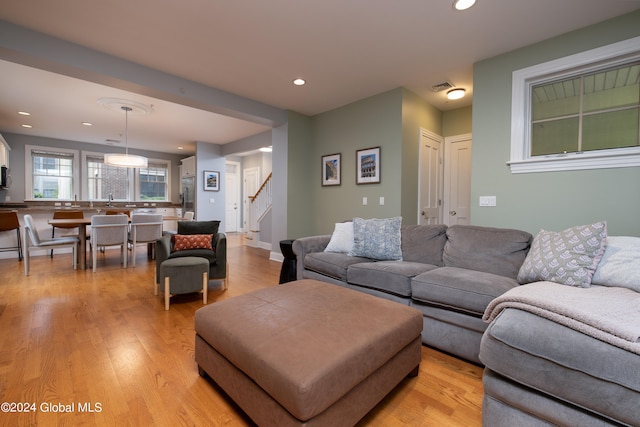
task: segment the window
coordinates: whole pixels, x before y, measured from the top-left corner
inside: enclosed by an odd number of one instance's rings
[[[116,167],[104,164],[104,156],[101,154],[86,154],[87,188],[87,195],[89,200],[108,200],[112,195],[112,200],[123,200],[128,201],[130,192],[129,177],[130,173],[128,168]]]
[[[167,189],[168,165],[165,163],[155,163],[149,162],[147,168],[143,168],[139,170],[139,178],[140,200],[164,201],[168,200],[167,194],[168,188]]]
[[[636,38],[514,72],[513,79],[511,160],[509,164],[513,173],[640,166],[640,52],[638,48],[640,40]]]
[[[83,168],[86,178],[84,196],[85,200],[108,200],[110,194],[115,201],[169,201],[169,160],[150,160],[147,168],[137,169],[109,166],[104,163],[104,153],[83,152],[84,161]]]
[[[25,192],[25,199],[30,200],[36,199],[55,200],[73,200],[77,198],[78,191],[77,175],[77,163],[78,151],[45,147],[27,146],[25,148],[25,169],[26,173]]]

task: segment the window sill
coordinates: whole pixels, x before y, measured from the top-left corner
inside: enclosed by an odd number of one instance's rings
[[[507,162],[511,170],[511,173],[529,173],[580,170],[632,167],[640,167],[640,151],[634,149],[634,153],[624,153],[603,155],[601,154],[570,154],[523,160],[516,160]]]

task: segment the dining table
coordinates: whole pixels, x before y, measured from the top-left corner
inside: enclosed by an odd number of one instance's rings
[[[86,256],[87,226],[91,226],[91,217],[86,217],[82,218],[49,219],[48,224],[55,227],[64,226],[74,226],[78,227],[78,231],[79,245],[77,253],[78,259],[78,269],[87,269],[87,263]],[[178,221],[183,219],[178,216],[163,216],[163,221]]]

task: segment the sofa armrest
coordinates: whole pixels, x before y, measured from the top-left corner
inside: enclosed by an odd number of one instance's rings
[[[304,258],[308,253],[321,252],[327,247],[331,238],[331,235],[322,235],[320,236],[315,236],[305,237],[294,240],[292,247],[293,252],[296,256],[297,278],[299,280],[303,278],[304,262]]]
[[[160,281],[159,280],[160,266],[163,261],[169,258],[171,251],[171,236],[164,236],[156,241],[156,261],[155,265],[156,271],[156,282]]]

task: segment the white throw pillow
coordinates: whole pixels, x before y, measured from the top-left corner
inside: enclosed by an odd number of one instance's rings
[[[348,253],[352,251],[354,243],[353,226],[353,222],[345,222],[341,223],[336,223],[331,239],[324,252],[329,252]]]
[[[608,236],[606,240],[606,246],[604,254],[600,262],[597,267],[591,282],[596,285],[628,288],[640,292],[640,237],[618,236]]]

